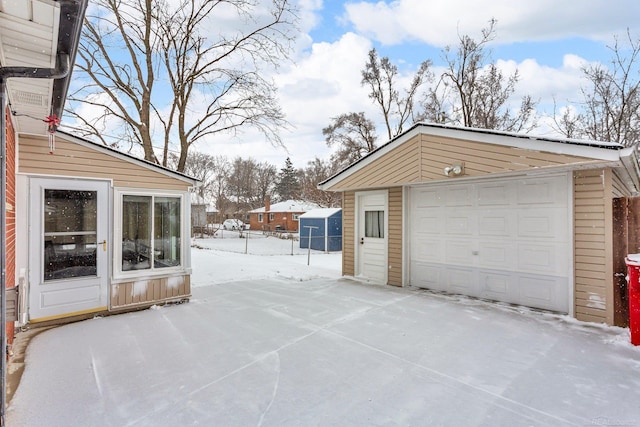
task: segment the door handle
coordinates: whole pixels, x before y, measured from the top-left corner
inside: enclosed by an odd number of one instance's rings
[[[102,242],[103,251],[106,251],[107,249],[107,242],[108,241],[104,240]]]

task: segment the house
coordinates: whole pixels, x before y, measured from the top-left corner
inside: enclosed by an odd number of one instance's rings
[[[251,230],[276,231],[298,232],[299,228],[299,216],[310,210],[319,208],[319,206],[313,203],[294,200],[288,200],[270,205],[270,197],[266,197],[265,203],[264,207],[249,211],[249,222]]]
[[[314,209],[299,216],[300,232],[300,248],[309,248],[326,252],[342,250],[342,208],[322,208],[320,209]]]
[[[419,123],[360,160],[320,184],[320,189],[341,192],[343,203],[343,274],[396,286],[414,286],[566,313],[580,320],[613,324],[625,324],[626,289],[620,281],[626,275],[624,253],[638,251],[635,227],[631,226],[633,211],[627,219],[628,208],[635,209],[640,184],[638,157],[635,148],[625,148],[616,143],[535,137],[495,131]]]
[[[19,285],[19,323],[44,324],[84,318],[98,314],[139,309],[155,304],[188,299],[190,295],[190,190],[198,183],[195,179],[57,130],[56,118],[62,114],[86,6],[86,1],[56,2],[40,0],[17,0],[0,13],[0,35],[2,68],[11,109],[6,109],[2,129],[6,138],[7,160],[6,190],[7,196],[6,247],[7,287]],[[11,37],[6,37],[5,31],[11,31]]]

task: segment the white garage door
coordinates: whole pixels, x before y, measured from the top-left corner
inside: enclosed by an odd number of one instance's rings
[[[472,183],[450,183],[412,188],[410,192],[410,281],[413,286],[422,287],[563,312],[569,312],[570,294],[571,245],[569,197],[569,177],[564,174],[555,176],[514,178]]]

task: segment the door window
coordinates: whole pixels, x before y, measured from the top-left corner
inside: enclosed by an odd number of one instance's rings
[[[383,209],[378,211],[365,211],[365,237],[372,238],[384,238],[384,213]]]
[[[44,281],[97,275],[96,251],[97,247],[97,191],[44,189],[44,224],[43,269]]]

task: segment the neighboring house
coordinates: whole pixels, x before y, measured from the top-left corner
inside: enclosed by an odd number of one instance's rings
[[[626,275],[624,253],[639,251],[632,227],[626,227],[627,207],[635,205],[630,197],[639,193],[637,152],[614,143],[546,138],[432,124],[416,124],[410,129],[321,184],[320,189],[343,192],[343,274],[363,277],[372,281],[398,286],[415,286],[566,313],[581,320],[614,324],[625,324],[626,294],[618,279]]]
[[[265,202],[265,206],[261,208],[249,211],[249,221],[251,230],[273,231],[279,231],[298,232],[299,228],[299,216],[310,210],[319,208],[317,204],[302,201],[288,200],[271,205],[269,197]]]
[[[300,248],[309,248],[326,252],[342,250],[342,208],[322,208],[320,209],[314,209],[299,216],[300,232]]]

